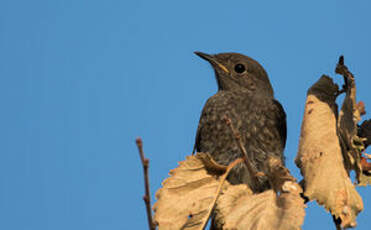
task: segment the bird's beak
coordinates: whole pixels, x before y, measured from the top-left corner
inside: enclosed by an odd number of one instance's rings
[[[229,73],[229,71],[225,66],[218,62],[215,56],[213,55],[211,55],[204,53],[196,51],[197,52],[193,52],[197,55],[203,59],[209,62],[211,65],[219,67],[220,69],[227,73]]]

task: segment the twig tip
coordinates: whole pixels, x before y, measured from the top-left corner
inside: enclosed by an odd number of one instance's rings
[[[136,144],[139,146],[141,146],[143,142],[142,143],[142,138],[141,137],[137,137],[136,140]]]
[[[344,57],[342,54],[339,58],[338,64],[340,65],[344,65]]]

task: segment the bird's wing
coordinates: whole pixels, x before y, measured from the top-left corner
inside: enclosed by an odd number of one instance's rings
[[[204,119],[202,118],[205,118],[205,107],[207,107],[207,104],[209,100],[208,100],[205,105],[201,113],[197,130],[195,138],[195,142],[194,147],[192,152],[192,156],[196,151],[200,151],[201,133],[201,131],[203,124]]]
[[[202,151],[200,150],[201,136],[201,132],[202,128],[205,124],[205,122],[210,114],[211,113],[215,113],[219,111],[214,111],[212,108],[215,106],[211,106],[214,104],[219,102],[217,101],[223,98],[217,95],[221,94],[218,91],[218,93],[209,98],[206,102],[203,108],[201,113],[197,130],[195,138],[195,142],[194,147],[192,152],[192,156],[196,151]],[[218,106],[216,108],[223,109],[222,107]]]
[[[199,149],[200,138],[200,134],[201,124],[199,123],[196,134],[195,139],[195,143],[193,148],[192,155]]]
[[[273,99],[273,104],[275,108],[276,112],[276,118],[277,122],[276,122],[279,132],[281,139],[282,149],[286,148],[285,147],[287,136],[287,129],[286,118],[286,114],[281,104],[277,100]]]

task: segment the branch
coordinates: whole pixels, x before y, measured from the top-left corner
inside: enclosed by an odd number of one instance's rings
[[[253,188],[258,188],[258,183],[257,185],[258,178],[256,177],[262,176],[263,172],[259,172],[257,171],[249,160],[251,158],[249,158],[246,150],[242,142],[240,133],[239,132],[239,131],[234,128],[231,119],[226,115],[225,114],[224,119],[225,121],[231,130],[235,140],[240,150],[243,154],[243,159],[246,166],[252,178],[250,178],[251,183],[253,184]]]
[[[148,171],[149,163],[149,159],[148,159],[144,157],[143,147],[143,143],[141,138],[139,136],[136,140],[136,145],[137,145],[143,168],[144,175],[145,189],[145,194],[143,197],[143,199],[145,203],[149,228],[151,230],[155,230],[155,226],[153,222],[152,215],[151,206],[150,195],[149,182]]]

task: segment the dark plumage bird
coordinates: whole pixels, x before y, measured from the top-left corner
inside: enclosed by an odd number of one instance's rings
[[[279,102],[274,99],[273,90],[266,72],[262,66],[256,61],[249,57],[236,53],[223,53],[215,55],[211,55],[199,52],[194,53],[208,61],[214,69],[218,86],[218,92],[207,100],[202,112],[197,131],[194,150],[201,152],[209,152],[215,161],[220,164],[227,165],[236,159],[243,156],[238,146],[230,129],[223,118],[227,115],[232,121],[232,125],[241,135],[241,139],[247,151],[248,157],[254,168],[258,171],[265,172],[264,163],[269,155],[279,158],[284,163],[283,151],[285,146],[286,138],[286,116],[284,110]],[[252,188],[254,192],[260,192],[270,188],[267,177],[260,177],[254,184],[249,179],[249,173],[245,164],[240,164],[233,169],[228,177],[229,183],[236,184],[246,183]]]

